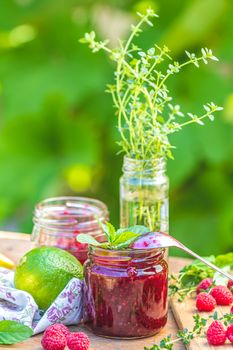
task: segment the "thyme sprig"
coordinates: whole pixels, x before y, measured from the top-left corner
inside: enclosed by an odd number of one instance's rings
[[[200,116],[193,113],[187,113],[188,120],[181,121],[184,116],[179,105],[171,103],[172,97],[166,83],[171,76],[178,73],[186,66],[192,64],[197,67],[202,63],[207,64],[209,60],[218,61],[209,48],[202,48],[200,56],[197,56],[193,53],[186,51],[187,61],[182,64],[172,59],[170,55],[170,51],[166,46],[160,47],[156,44],[151,48],[144,51],[132,42],[142,31],[142,26],[146,24],[153,27],[152,19],[159,16],[151,9],[147,9],[146,14],[136,13],[140,18],[136,25],[131,25],[131,33],[127,41],[119,41],[119,46],[115,48],[111,48],[108,44],[108,40],[102,41],[97,41],[95,32],[86,33],[84,37],[80,41],[89,45],[93,53],[103,50],[109,55],[110,59],[116,63],[115,78],[114,84],[109,84],[107,91],[111,94],[118,118],[118,128],[121,138],[119,143],[121,147],[121,151],[125,152],[129,157],[139,159],[148,159],[158,157],[166,157],[173,158],[172,149],[174,148],[169,141],[169,135],[180,130],[185,126],[192,123],[203,125],[205,119],[214,120],[214,113],[223,109],[212,102],[204,105],[204,113]],[[170,61],[164,72],[160,68],[160,64],[165,61]]]
[[[190,344],[193,339],[197,337],[200,337],[204,335],[208,325],[208,322],[212,320],[217,320],[222,321],[225,325],[232,324],[233,322],[233,314],[231,313],[227,313],[220,317],[216,311],[214,314],[209,316],[206,318],[201,317],[198,313],[193,316],[194,324],[193,328],[190,330],[186,329],[180,330],[177,332],[176,336],[173,340],[170,334],[169,336],[168,336],[164,338],[160,341],[159,345],[155,344],[151,347],[149,348],[144,346],[144,350],[161,350],[163,349],[172,350],[175,343],[179,341],[182,341],[184,345],[186,345]]]

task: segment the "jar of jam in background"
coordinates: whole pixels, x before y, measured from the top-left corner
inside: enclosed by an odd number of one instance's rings
[[[66,250],[72,254],[83,264],[87,258],[88,247],[86,244],[82,244],[76,241],[76,236],[81,233],[87,233],[93,235],[98,240],[100,240],[103,233],[101,228],[98,222],[104,222],[108,220],[108,210],[105,204],[98,200],[89,198],[79,197],[59,197],[55,198],[49,198],[37,204],[35,208],[33,222],[34,222],[34,226],[32,234],[32,241],[34,241],[36,246],[55,246]]]
[[[151,336],[159,332],[165,325],[167,321],[168,303],[167,297],[168,285],[168,267],[164,257],[164,250],[159,249],[141,250],[128,250],[114,251],[95,247],[91,247],[89,253],[89,258],[84,265],[85,286],[84,289],[84,321],[89,328],[96,334],[101,336],[117,338],[138,338]]]

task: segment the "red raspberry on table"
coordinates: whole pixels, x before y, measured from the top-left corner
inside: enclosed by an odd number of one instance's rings
[[[196,293],[198,294],[206,290],[211,286],[213,282],[212,278],[205,278],[207,279],[203,279],[198,285],[196,289]]]
[[[233,294],[233,281],[231,280],[229,280],[227,285],[228,289],[230,289],[232,292]]]
[[[68,328],[65,325],[57,323],[58,324],[54,324],[48,327],[45,332],[46,334],[50,333],[51,334],[55,332],[55,333],[60,332],[65,335],[66,338],[70,332]]]
[[[225,342],[227,337],[226,334],[224,327],[221,322],[217,321],[213,321],[209,327],[207,331],[207,339],[209,344],[212,345],[218,346],[219,345],[223,345]]]
[[[74,333],[70,333],[67,338],[67,345],[70,350],[87,350],[89,347],[89,340],[86,334],[82,332],[72,332]]]
[[[211,290],[210,294],[213,296],[217,303],[217,305],[230,305],[233,301],[233,295],[229,289],[225,286],[216,286]]]
[[[226,335],[230,342],[233,343],[233,324],[229,325],[231,326],[228,326],[227,330]]]
[[[199,312],[200,311],[204,311],[209,312],[213,310],[216,306],[216,302],[214,298],[209,294],[205,292],[201,292],[203,293],[198,294],[196,301],[196,306]]]
[[[54,330],[56,329],[49,331],[44,333],[43,338],[42,336],[41,344],[44,350],[64,350],[66,346],[66,339],[65,335],[60,331],[62,330]]]

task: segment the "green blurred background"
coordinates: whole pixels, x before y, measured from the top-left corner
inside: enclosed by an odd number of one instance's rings
[[[172,138],[177,147],[174,161],[169,161],[168,172],[171,181],[170,202],[170,232],[201,254],[207,254],[233,251],[233,19],[233,0],[155,0],[151,1],[115,0],[97,1],[81,0],[1,0],[0,7],[0,221],[0,229],[31,232],[32,226],[32,213],[35,203],[44,198],[57,195],[79,195],[100,198],[110,207],[111,220],[115,225],[119,225],[118,185],[123,157],[116,155],[118,148],[115,142],[118,137],[111,97],[105,93],[105,85],[113,79],[113,65],[103,53],[93,55],[86,46],[79,44],[78,40],[86,30],[95,29],[101,39],[109,37],[114,44],[118,37],[124,38],[137,10],[142,11],[148,6],[155,8],[160,17],[156,20],[154,29],[147,29],[138,40],[142,48],[150,47],[155,42],[168,45],[177,60],[184,60],[184,49],[195,52],[206,46],[212,49],[221,61],[198,69],[193,66],[174,78],[170,85],[175,102],[180,103],[185,111],[201,112],[203,103],[213,101],[224,107],[224,111],[217,115],[215,122],[207,122],[205,127],[191,126]]]

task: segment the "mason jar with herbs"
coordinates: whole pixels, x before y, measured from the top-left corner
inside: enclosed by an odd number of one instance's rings
[[[143,32],[143,24],[153,26],[153,22],[157,15],[152,8],[148,8],[144,13],[137,13],[139,20],[131,26],[130,34],[115,47],[109,44],[109,40],[98,40],[95,32],[86,33],[81,42],[88,45],[93,53],[103,50],[115,64],[114,78],[107,87],[107,91],[111,94],[116,113],[119,136],[118,144],[120,147],[119,151],[125,155],[123,170],[120,187],[121,207],[121,227],[134,224],[143,224],[154,230],[168,231],[168,180],[165,173],[166,159],[174,159],[173,151],[175,147],[171,142],[171,135],[180,131],[188,125],[196,124],[203,125],[206,120],[214,121],[214,113],[224,109],[210,102],[203,105],[203,112],[199,115],[189,112],[184,115],[179,104],[173,102],[173,96],[168,87],[168,81],[188,65],[193,65],[197,67],[202,63],[207,64],[210,60],[218,61],[211,49],[202,48],[200,54],[191,53],[186,50],[187,59],[180,63],[171,57],[169,48],[165,45],[160,47],[155,43],[150,47],[145,49],[138,46],[137,36]]]
[[[166,172],[166,161],[162,158],[156,159],[141,160],[124,157],[123,171],[123,175],[120,180],[120,221],[121,227],[133,226],[134,225],[144,225],[149,228],[150,231],[157,231],[168,232],[169,226],[169,202],[168,198],[169,182]]]

